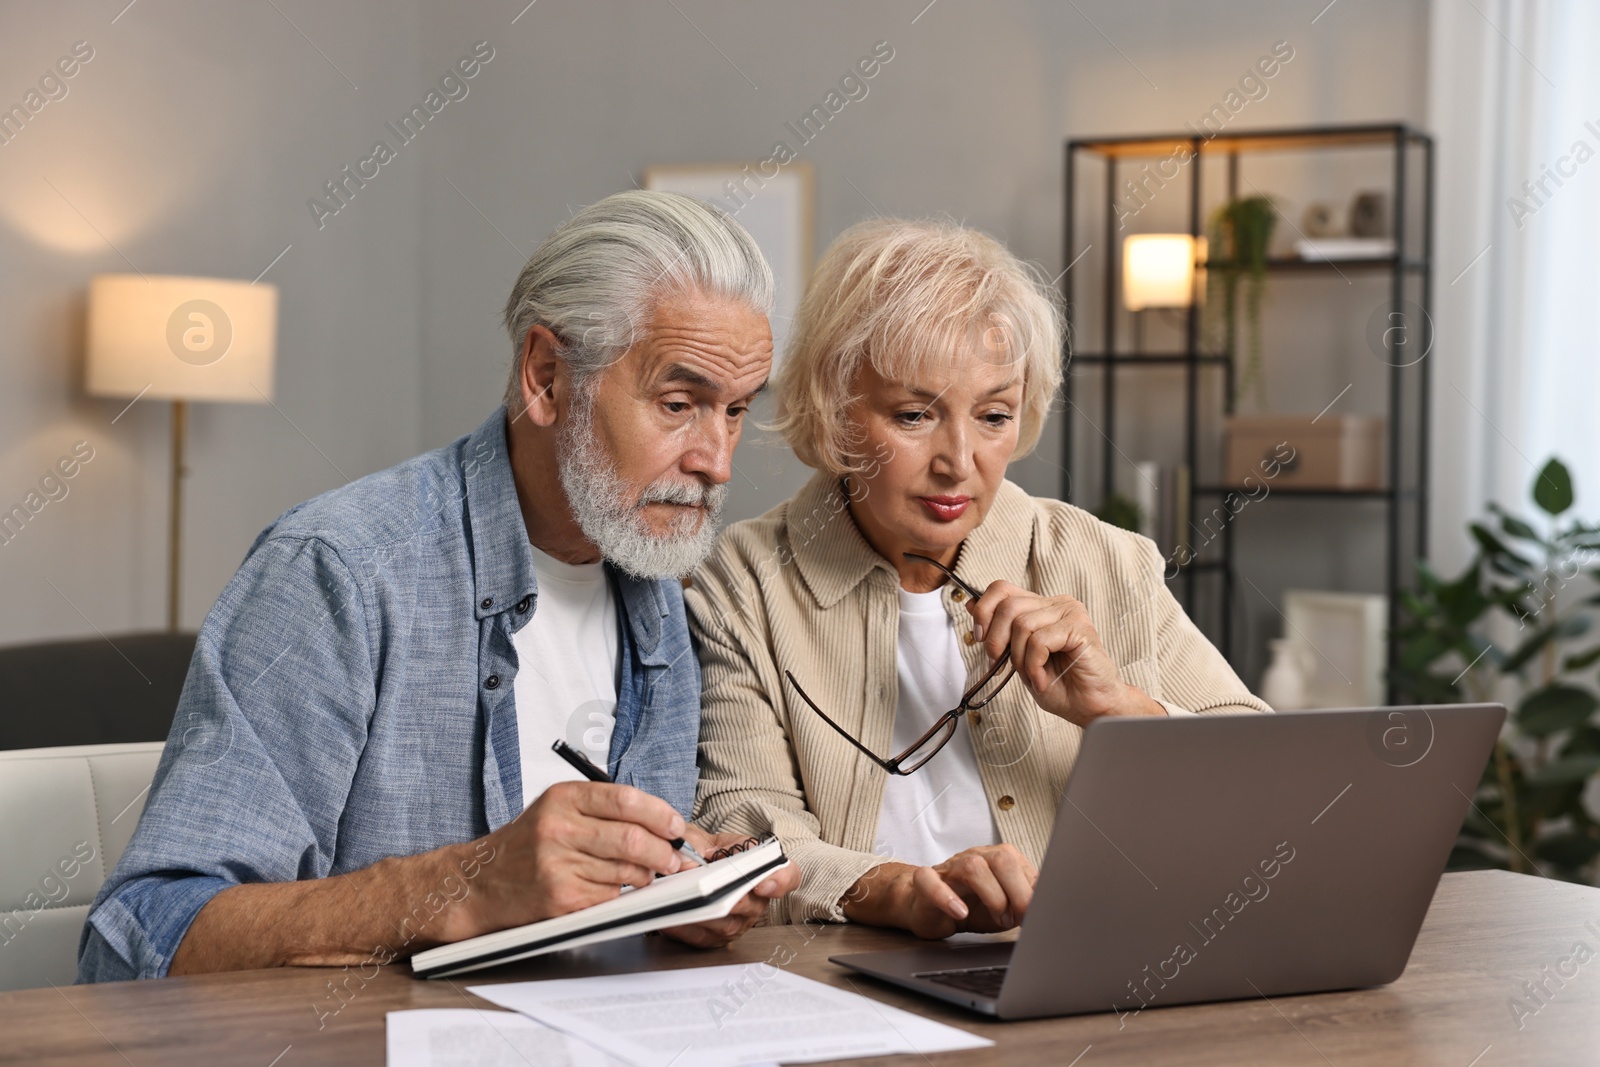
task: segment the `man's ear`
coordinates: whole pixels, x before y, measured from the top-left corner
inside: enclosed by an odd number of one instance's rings
[[[520,381],[522,398],[527,417],[534,425],[549,427],[557,421],[561,403],[567,399],[564,395],[570,381],[565,365],[559,356],[561,345],[553,332],[543,325],[533,325],[525,338],[522,354]]]

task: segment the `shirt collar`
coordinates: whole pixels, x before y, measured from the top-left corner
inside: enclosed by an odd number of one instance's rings
[[[831,607],[878,569],[894,577],[897,569],[866,542],[848,512],[849,499],[837,476],[818,471],[789,503],[785,520],[789,549],[804,582],[823,610]],[[1033,507],[1029,495],[1010,481],[1003,481],[983,523],[968,535],[959,553],[954,571],[979,590],[1000,578],[1025,587],[1034,539]],[[854,490],[858,497],[862,490],[858,481]]]
[[[499,408],[467,438],[458,463],[457,477],[464,483],[468,522],[473,549],[474,609],[477,620],[493,616],[536,594],[535,571],[531,549],[513,477],[507,440],[505,411]]]
[[[523,599],[538,595],[534,561],[511,466],[504,408],[497,410],[467,438],[459,460],[459,476],[464,482],[473,551],[475,617],[480,621],[512,608]],[[626,618],[643,663],[653,664],[662,653],[662,637],[670,606],[659,581],[636,579],[608,565]]]

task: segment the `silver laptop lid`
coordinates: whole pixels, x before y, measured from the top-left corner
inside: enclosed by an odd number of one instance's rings
[[[1006,1018],[1116,1009],[1124,1013],[1180,1003],[1369,986],[1390,982],[1401,973],[1506,713],[1501,705],[1462,705],[1167,719],[1107,719],[1090,726],[1063,797],[1032,906],[1022,928],[997,1009]]]

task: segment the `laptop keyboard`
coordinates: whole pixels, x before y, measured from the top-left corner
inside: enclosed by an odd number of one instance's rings
[[[1008,968],[1004,966],[958,969],[917,973],[912,976],[935,982],[968,992],[992,998],[999,996]]]

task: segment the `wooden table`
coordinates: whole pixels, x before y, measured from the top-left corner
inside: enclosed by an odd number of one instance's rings
[[[658,968],[781,960],[794,953],[791,971],[984,1034],[997,1042],[993,1049],[931,1056],[927,1062],[987,1064],[1304,1064],[1322,1067],[1367,1064],[1436,1064],[1442,1067],[1600,1063],[1600,890],[1499,872],[1445,875],[1403,977],[1388,987],[1362,991],[1146,1010],[1121,1022],[1111,1014],[1001,1024],[851,975],[826,961],[829,955],[905,944],[904,934],[849,926],[762,928],[725,951],[697,952],[660,938],[636,938],[455,980],[417,981],[403,965],[390,966],[365,983],[355,971],[344,1000],[332,999],[328,983],[346,972],[302,968],[0,993],[0,1063],[131,1067],[194,1064],[258,1067],[385,1063],[385,1012],[403,1009],[490,1005],[464,990],[472,984]],[[1542,1003],[1524,992],[1523,980],[1545,981]],[[1580,941],[1591,950],[1580,965],[1573,950]],[[915,1062],[898,1056],[859,1063]],[[1520,1018],[1511,1010],[1514,998],[1525,1006]]]

